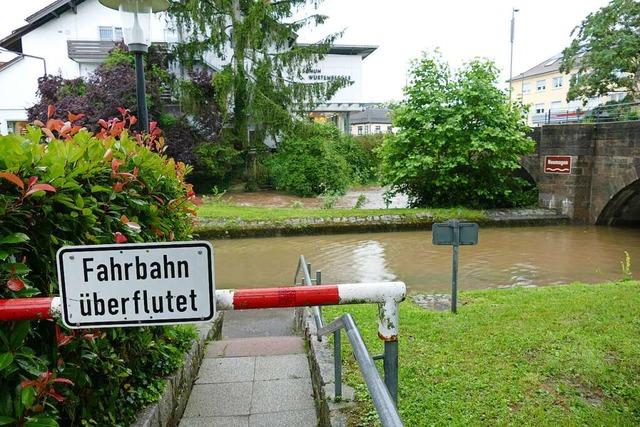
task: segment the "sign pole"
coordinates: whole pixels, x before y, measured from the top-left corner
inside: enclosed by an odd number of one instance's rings
[[[432,242],[436,245],[453,245],[452,276],[451,309],[452,314],[457,312],[458,267],[459,245],[476,245],[478,241],[478,224],[465,222],[462,222],[456,219],[452,219],[442,223],[434,223],[432,226]]]
[[[458,220],[453,220],[452,222],[454,238],[453,241],[453,250],[452,273],[452,282],[451,305],[451,312],[455,314],[457,313],[457,306],[458,264],[459,245],[460,239],[460,226]]]

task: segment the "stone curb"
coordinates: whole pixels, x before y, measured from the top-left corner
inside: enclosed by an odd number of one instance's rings
[[[218,239],[222,238],[271,237],[303,235],[369,232],[404,231],[431,229],[436,217],[430,213],[419,213],[414,215],[397,215],[385,214],[362,217],[310,218],[289,219],[278,223],[272,223],[264,221],[245,221],[228,219],[217,221],[210,218],[200,218],[200,224],[196,232],[200,238]],[[548,209],[536,208],[538,209],[524,209],[488,211],[485,219],[474,221],[483,226],[520,226],[565,224],[569,222],[569,217]]]
[[[211,322],[198,326],[198,338],[193,341],[191,348],[185,355],[184,365],[170,378],[166,382],[166,388],[160,400],[150,405],[137,415],[136,421],[130,427],[173,427],[178,425],[184,411],[205,352],[207,341],[220,338],[223,320],[223,313],[219,311]]]
[[[335,401],[335,384],[333,350],[325,336],[321,342],[317,338],[317,329],[310,308],[306,307],[296,308],[296,315],[295,319],[296,327],[302,334],[308,345],[308,356],[318,419],[318,427],[347,427],[347,418],[343,411],[353,404],[354,392],[352,388],[342,384],[342,397],[339,403]]]

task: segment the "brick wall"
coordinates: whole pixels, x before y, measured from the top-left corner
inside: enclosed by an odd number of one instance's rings
[[[597,124],[578,124],[548,125],[533,129],[531,136],[536,142],[536,154],[523,159],[523,165],[539,184],[539,206],[551,208],[569,216],[575,223],[608,224],[633,221],[640,210],[640,196],[638,179],[640,171],[640,121]],[[572,162],[571,174],[554,174],[544,173],[544,158],[551,155],[571,156]]]

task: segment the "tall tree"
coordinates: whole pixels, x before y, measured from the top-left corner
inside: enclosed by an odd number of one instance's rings
[[[567,95],[568,100],[581,99],[585,101],[592,97],[600,97],[614,90],[626,90],[632,99],[638,99],[640,95],[640,3],[636,0],[612,0],[608,5],[589,15],[571,32],[572,36],[577,33],[570,46],[564,49],[561,71],[569,74],[576,66],[579,72],[571,77],[571,86]]]
[[[456,72],[452,72],[439,55],[424,53],[420,60],[414,61],[411,70],[411,81],[405,89],[405,99],[393,107],[393,124],[400,129],[397,133],[386,135],[380,150],[382,158],[382,182],[392,187],[391,193],[403,193],[407,195],[412,206],[447,207],[463,206],[479,208],[516,206],[532,202],[525,181],[515,176],[514,171],[518,169],[521,156],[533,151],[534,143],[527,135],[530,130],[523,119],[524,107],[519,103],[510,103],[506,94],[497,87],[498,69],[492,62],[477,59],[470,62]]]
[[[245,150],[249,147],[248,132],[250,121],[254,128],[257,142],[261,142],[266,135],[276,137],[291,127],[293,112],[309,110],[314,102],[320,102],[332,96],[337,90],[351,83],[343,78],[325,82],[305,82],[302,74],[323,57],[341,33],[331,34],[316,43],[301,45],[295,43],[298,31],[308,25],[318,26],[326,21],[326,15],[313,14],[300,19],[294,19],[307,6],[317,7],[322,0],[184,0],[172,4],[169,11],[184,39],[177,47],[177,53],[185,65],[194,66],[213,53],[227,62],[213,77],[213,83],[216,88],[219,106],[225,121],[225,126],[230,132],[222,137],[232,140],[236,149]]]

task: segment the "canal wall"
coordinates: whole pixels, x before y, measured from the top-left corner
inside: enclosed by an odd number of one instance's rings
[[[277,222],[259,221],[244,221],[233,219],[226,219],[200,218],[200,223],[196,231],[199,238],[210,239],[266,237],[274,237],[304,235],[385,232],[430,230],[434,222],[440,222],[432,213],[400,214],[393,215],[380,213],[380,215],[373,215],[362,217],[308,218],[293,218]],[[486,211],[484,219],[471,221],[483,226],[528,226],[566,224],[570,221],[568,216],[551,209],[537,208],[539,209],[515,209]]]

